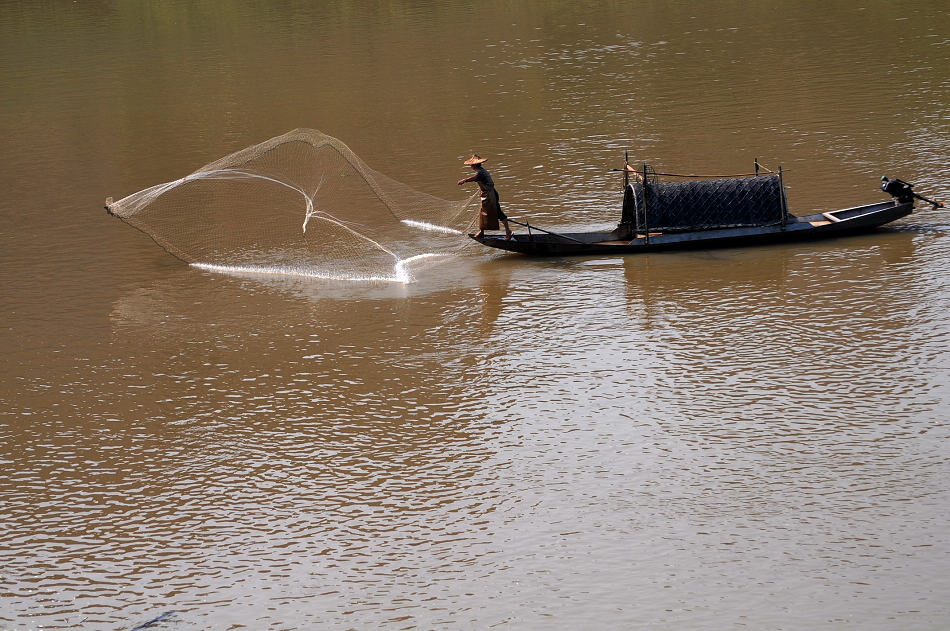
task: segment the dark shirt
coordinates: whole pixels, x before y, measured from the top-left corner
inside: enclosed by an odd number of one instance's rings
[[[493,180],[490,174],[487,170],[480,166],[476,172],[475,176],[475,180],[479,186],[481,191],[481,197],[483,198],[487,196],[494,188]]]

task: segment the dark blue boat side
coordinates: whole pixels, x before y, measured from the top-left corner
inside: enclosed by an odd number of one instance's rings
[[[781,224],[656,232],[631,234],[630,230],[622,225],[615,230],[607,232],[563,233],[538,232],[529,226],[527,232],[518,233],[510,241],[499,235],[469,236],[483,245],[503,250],[534,256],[625,254],[693,248],[704,248],[758,245],[779,242],[834,237],[869,231],[911,214],[914,208],[914,201],[891,200],[883,202],[800,217],[787,216],[787,223]]]

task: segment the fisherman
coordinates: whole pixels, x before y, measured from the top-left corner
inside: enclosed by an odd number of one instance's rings
[[[477,154],[473,154],[471,158],[464,161],[465,166],[470,166],[476,173],[468,178],[461,179],[456,183],[460,186],[471,181],[477,182],[480,189],[480,196],[479,231],[474,237],[479,238],[483,236],[485,230],[497,230],[499,226],[499,220],[504,224],[506,235],[506,240],[512,240],[513,233],[509,226],[508,219],[501,209],[498,194],[494,186],[491,175],[482,165],[487,159],[481,157]]]

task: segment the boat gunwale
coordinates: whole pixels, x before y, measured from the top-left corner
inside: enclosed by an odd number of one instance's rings
[[[642,236],[632,239],[622,238],[630,233],[620,228],[608,231],[543,234],[516,234],[512,240],[507,240],[501,235],[483,235],[479,237],[469,234],[472,239],[486,246],[531,256],[550,256],[616,253],[632,253],[686,248],[719,247],[772,243],[778,241],[814,239],[870,230],[910,214],[913,210],[913,202],[899,202],[894,199],[798,217],[786,224],[704,229],[650,234],[649,241]],[[826,218],[830,215],[850,214],[835,221]]]

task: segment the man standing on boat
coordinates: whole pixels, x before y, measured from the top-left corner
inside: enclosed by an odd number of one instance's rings
[[[475,171],[475,175],[458,180],[458,185],[474,181],[479,185],[481,203],[479,217],[479,231],[474,237],[479,238],[483,236],[485,230],[499,230],[499,220],[504,224],[506,232],[506,240],[511,240],[513,233],[509,226],[507,217],[500,208],[499,197],[490,174],[481,164],[487,160],[474,153],[471,158],[464,161],[465,165],[470,166]]]

